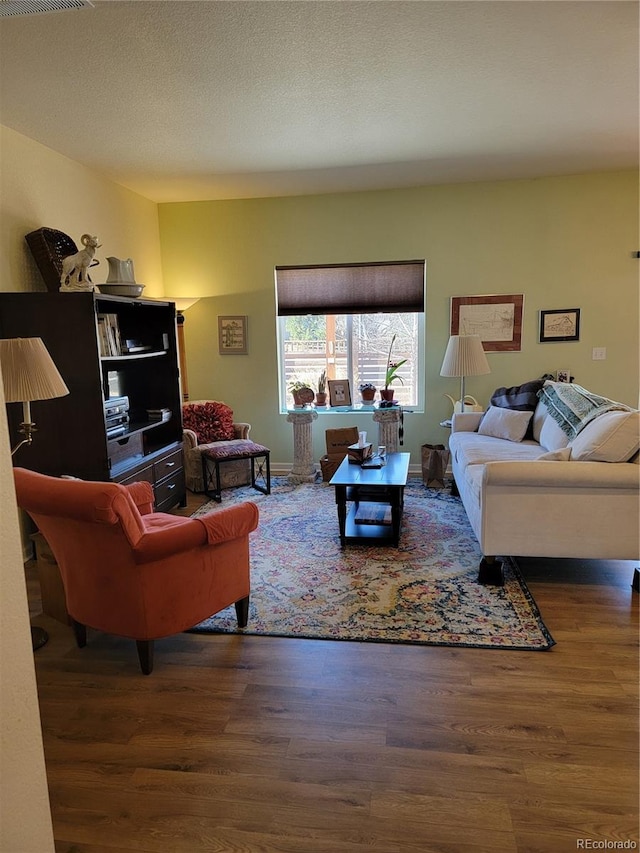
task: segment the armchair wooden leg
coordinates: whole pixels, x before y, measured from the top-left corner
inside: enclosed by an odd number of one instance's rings
[[[242,628],[246,627],[248,622],[249,608],[249,596],[241,599],[235,603],[236,615],[237,613],[238,626]]]
[[[71,622],[75,637],[78,648],[85,648],[87,640],[86,626],[72,618],[71,617]]]
[[[136,641],[137,650],[141,669],[143,674],[147,675],[151,674],[153,667],[154,640],[149,640],[147,641]]]

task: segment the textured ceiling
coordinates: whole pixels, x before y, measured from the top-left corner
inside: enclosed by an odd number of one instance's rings
[[[547,175],[632,167],[638,162],[638,2],[451,1],[329,2],[219,2],[215,0],[96,0],[95,8],[5,19],[0,22],[0,122],[154,200],[171,201],[299,194]]]

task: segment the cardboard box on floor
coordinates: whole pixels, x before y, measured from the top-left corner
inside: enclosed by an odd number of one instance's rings
[[[347,455],[349,446],[358,442],[359,434],[358,428],[354,426],[349,428],[331,429],[326,429],[326,447],[327,451],[326,455],[321,458],[320,463],[323,479],[323,481],[328,482],[336,471],[344,458]]]

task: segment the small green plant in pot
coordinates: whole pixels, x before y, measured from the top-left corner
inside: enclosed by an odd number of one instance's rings
[[[389,387],[393,382],[398,381],[402,384],[404,384],[402,377],[398,375],[397,371],[407,362],[407,359],[403,359],[397,362],[391,362],[391,356],[392,348],[397,336],[394,333],[389,349],[385,379],[384,389],[380,392],[383,400],[392,401],[394,394],[394,389]]]
[[[317,391],[315,397],[316,406],[326,406],[327,400],[327,374],[326,369],[320,373],[317,384]]]
[[[294,401],[294,408],[303,408],[313,401],[315,395],[314,392],[307,382],[299,381],[294,381],[289,386],[289,390],[291,391]]]

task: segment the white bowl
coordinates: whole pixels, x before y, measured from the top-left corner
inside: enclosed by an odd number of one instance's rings
[[[100,293],[111,295],[134,297],[139,297],[144,289],[144,285],[132,283],[107,283],[98,285]]]

